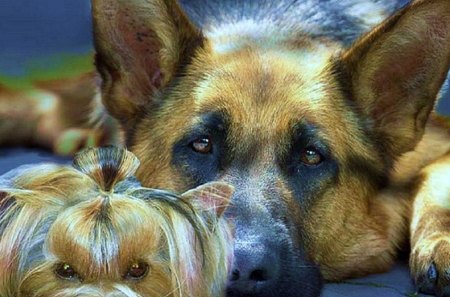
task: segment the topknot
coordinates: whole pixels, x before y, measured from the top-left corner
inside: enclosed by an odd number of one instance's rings
[[[76,154],[73,162],[73,166],[80,171],[92,178],[98,185],[103,192],[112,192],[118,183],[128,178],[133,177],[140,164],[138,158],[131,152],[123,148],[108,146],[109,147],[93,148],[88,148]]]

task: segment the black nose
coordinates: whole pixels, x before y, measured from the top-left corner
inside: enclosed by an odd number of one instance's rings
[[[235,248],[234,263],[230,276],[228,286],[228,296],[239,296],[256,294],[259,292],[264,291],[267,287],[272,286],[277,279],[279,274],[279,261],[277,254],[270,251],[271,249],[263,245],[252,245],[250,246]]]

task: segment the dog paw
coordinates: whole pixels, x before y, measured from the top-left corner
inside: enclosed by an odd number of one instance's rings
[[[411,253],[410,260],[411,273],[416,285],[417,290],[422,293],[439,296],[438,297],[450,296],[450,235],[446,234],[444,237],[441,233],[439,236],[434,235],[420,241],[416,244]]]

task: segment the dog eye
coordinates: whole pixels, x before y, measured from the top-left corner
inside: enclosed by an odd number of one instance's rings
[[[58,264],[55,270],[56,275],[61,278],[68,280],[71,280],[78,279],[78,275],[72,266],[66,263],[60,263],[62,264]]]
[[[136,263],[132,263],[132,264],[128,270],[127,275],[126,273],[126,278],[129,279],[137,280],[141,279],[147,275],[149,269],[149,265],[143,262],[134,262]]]
[[[301,162],[307,165],[312,166],[318,165],[322,162],[323,158],[321,154],[315,148],[311,147],[304,149],[301,154],[300,157]]]
[[[202,154],[206,154],[211,153],[212,149],[212,142],[210,138],[208,137],[201,137],[192,142],[191,146],[194,151]]]

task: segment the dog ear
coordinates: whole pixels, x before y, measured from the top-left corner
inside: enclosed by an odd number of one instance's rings
[[[188,191],[182,194],[181,196],[186,199],[190,201],[195,205],[199,205],[202,209],[207,210],[215,210],[217,216],[222,216],[225,211],[228,207],[230,203],[232,196],[234,192],[234,188],[232,185],[222,182],[211,182]]]
[[[202,44],[203,38],[200,32],[192,25],[175,0],[92,0],[92,8],[96,54],[96,66],[103,79],[102,91],[104,104],[110,113],[126,126],[132,123],[135,114],[141,110],[151,102],[155,92],[167,84],[183,64],[187,63],[196,48]]]
[[[426,122],[447,74],[450,63],[450,0],[422,0],[417,1],[393,16],[356,42],[353,47],[343,54],[341,62],[350,83],[350,93],[356,102],[357,107],[362,111],[387,153],[393,156],[412,150],[421,138],[424,132]]]

